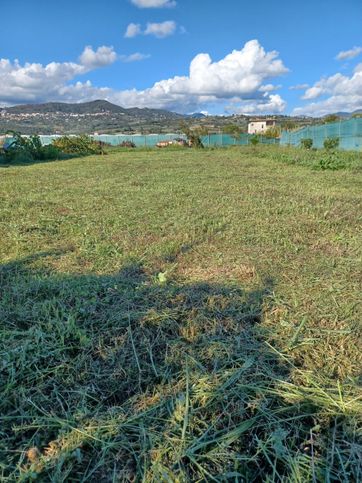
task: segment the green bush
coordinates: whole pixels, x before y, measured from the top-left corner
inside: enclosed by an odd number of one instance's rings
[[[120,147],[131,148],[136,148],[136,144],[132,141],[126,140],[124,141],[120,144],[119,145]]]
[[[272,126],[265,131],[264,135],[266,138],[275,139],[279,139],[281,134],[281,130],[279,126]]]
[[[53,140],[52,146],[67,154],[72,154],[82,156],[82,155],[101,154],[103,153],[103,148],[101,144],[93,140],[87,135],[81,135],[72,137],[68,136],[64,136],[57,139]]]
[[[323,144],[325,149],[328,150],[332,150],[338,148],[339,144],[339,138],[337,137],[331,137],[325,139]]]
[[[55,160],[60,158],[61,156],[62,158],[62,154],[59,149],[52,145],[46,145],[45,147],[44,145],[42,151],[43,155],[43,159],[48,160]]]
[[[30,153],[24,150],[18,150],[12,149],[10,150],[5,152],[5,154],[3,160],[6,163],[23,164],[27,163],[31,163],[35,160],[31,157]]]
[[[319,162],[315,165],[315,169],[330,170],[334,170],[345,169],[347,165],[346,164],[344,157],[340,156],[339,157],[337,153],[325,153],[319,160]]]
[[[60,154],[60,150],[52,146],[42,146],[39,136],[34,135],[29,137],[23,137],[20,133],[13,131],[9,131],[6,133],[12,135],[12,140],[8,146],[4,150],[4,156],[6,161],[16,162],[20,163],[25,162],[31,162],[35,160],[53,160],[58,158]]]
[[[259,144],[259,137],[256,135],[254,135],[250,137],[250,144],[253,146],[255,146]]]
[[[301,139],[300,143],[302,148],[307,149],[311,149],[313,145],[313,140],[310,138],[304,138],[306,139]]]
[[[342,151],[338,150],[334,151],[308,149],[310,150],[296,149],[293,147],[286,148],[282,147],[278,147],[278,149],[271,149],[269,156],[272,159],[283,162],[290,165],[296,165],[305,166],[315,170],[339,170],[343,169],[358,170],[362,170],[362,153],[354,151]]]

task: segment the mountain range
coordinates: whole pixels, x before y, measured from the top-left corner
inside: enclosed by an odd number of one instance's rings
[[[336,112],[335,115],[342,118],[348,118],[354,115],[358,114],[362,114],[362,109],[359,109],[352,112],[353,113],[345,112]]]
[[[0,133],[10,129],[16,130],[24,134],[54,134],[81,133],[85,132],[90,133],[97,131],[108,132],[146,132],[167,130],[172,126],[178,125],[186,116],[165,110],[144,108],[124,108],[104,100],[98,100],[90,102],[70,104],[66,103],[54,103],[18,105],[12,107],[0,108]]]
[[[108,114],[118,114],[129,115],[137,117],[153,117],[182,118],[182,115],[165,110],[144,108],[125,108],[111,103],[105,100],[96,100],[91,102],[79,103],[69,103],[53,102],[41,104],[32,104],[18,105],[11,107],[0,109],[9,113],[19,114],[34,113],[61,113],[84,114],[95,114],[99,113]]]
[[[0,108],[0,135],[9,130],[14,130],[24,134],[53,134],[108,133],[112,134],[119,133],[156,133],[175,132],[179,131],[181,122],[187,121],[205,127],[209,132],[222,130],[226,125],[235,124],[243,131],[247,131],[247,125],[251,117],[246,115],[210,116],[200,113],[196,113],[189,115],[184,115],[161,109],[139,108],[125,108],[111,103],[105,100],[97,100],[90,102],[69,104],[65,103],[55,102],[40,104],[29,104]],[[295,125],[300,126],[323,122],[323,118],[309,118],[303,117],[297,118],[283,115],[271,116],[281,124],[291,120]],[[362,113],[362,108],[353,113],[341,112],[335,114],[342,119],[348,118],[355,114]],[[258,116],[265,118],[269,116]]]

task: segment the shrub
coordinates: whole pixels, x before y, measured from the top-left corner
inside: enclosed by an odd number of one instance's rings
[[[275,139],[279,139],[280,137],[281,131],[279,126],[274,126],[269,128],[265,131],[264,136],[267,138]]]
[[[30,162],[34,160],[51,160],[56,159],[60,156],[60,151],[54,147],[48,146],[42,146],[39,136],[34,135],[29,137],[23,137],[20,133],[13,131],[8,131],[7,134],[12,134],[12,140],[8,146],[4,150],[5,158],[7,161],[26,162]]]
[[[10,162],[16,164],[21,164],[30,163],[34,161],[35,160],[31,157],[30,153],[24,150],[18,150],[12,149],[10,150],[5,152],[5,155],[3,160],[7,163]]]
[[[301,139],[300,143],[302,147],[302,148],[307,149],[311,149],[313,145],[313,140],[310,138],[304,138],[306,139]]]
[[[53,141],[52,145],[64,153],[68,154],[72,154],[81,156],[84,155],[99,154],[103,153],[103,147],[97,142],[93,140],[87,135],[82,135],[78,136],[70,137],[68,136],[64,136],[54,140]]]
[[[30,136],[28,143],[28,148],[31,155],[34,160],[53,160],[58,159],[60,154],[60,150],[53,146],[49,145],[42,146],[39,136]]]
[[[255,146],[259,144],[259,137],[256,135],[254,135],[250,137],[250,144],[253,146]]]
[[[319,161],[315,167],[316,169],[329,170],[334,170],[345,169],[347,165],[346,164],[344,157],[340,156],[336,153],[324,153],[326,154],[322,155]]]
[[[337,137],[331,137],[325,139],[323,144],[325,149],[327,150],[331,150],[336,149],[339,145],[339,138]]]
[[[292,165],[306,166],[314,170],[340,170],[345,169],[362,170],[362,153],[350,151],[341,151],[313,150],[315,149],[305,150],[281,147],[277,150],[271,151],[270,158]]]
[[[12,137],[11,141],[7,140],[7,141],[4,145],[4,153],[6,161],[14,161],[15,159],[19,160],[21,158],[20,162],[33,160],[29,144],[29,139],[21,136],[21,134],[15,131],[10,130],[5,134],[13,136]]]
[[[192,134],[189,138],[189,143],[190,147],[199,148],[204,148],[204,146],[199,135],[195,134]]]
[[[192,127],[188,126],[184,121],[180,126],[181,131],[184,133],[187,138],[189,146],[195,148],[204,148],[204,146],[200,137],[207,134],[207,132],[204,128],[196,127]]]
[[[52,145],[45,145],[47,146],[43,146],[42,151],[43,159],[46,160],[55,160],[60,158],[61,157],[61,153],[59,149]]]
[[[119,146],[121,147],[130,148],[136,148],[136,144],[134,142],[127,140],[123,141]]]

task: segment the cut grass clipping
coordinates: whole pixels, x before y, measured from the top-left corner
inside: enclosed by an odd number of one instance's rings
[[[318,171],[277,161],[273,149],[122,153],[44,164],[0,169],[1,230],[0,307],[1,372],[0,425],[0,481],[125,481],[346,482],[361,481],[361,393],[357,378],[361,367],[360,339],[361,187],[361,171]]]

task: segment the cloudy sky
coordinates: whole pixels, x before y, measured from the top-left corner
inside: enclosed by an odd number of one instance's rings
[[[362,0],[306,0],[297,3],[287,0],[248,2],[244,0],[112,0],[101,2],[93,0],[12,0],[2,6],[0,37],[0,106],[52,101],[75,102],[98,99],[106,99],[122,106],[163,108],[179,112],[240,113],[254,114],[269,113],[320,115],[338,111],[351,111],[362,108]]]

